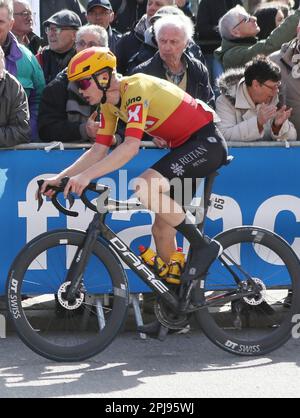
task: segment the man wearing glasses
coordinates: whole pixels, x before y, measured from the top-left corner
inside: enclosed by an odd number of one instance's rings
[[[228,70],[220,79],[219,83],[221,94],[217,99],[216,104],[216,110],[221,120],[217,125],[227,141],[234,141],[245,142],[262,140],[267,141],[278,141],[297,140],[297,134],[294,125],[288,120],[291,116],[293,109],[281,104],[279,98],[279,91],[281,84],[281,72],[279,67],[269,59],[263,56],[258,56],[245,65],[245,69]]]
[[[55,78],[57,74],[66,68],[70,60],[76,53],[75,46],[76,32],[82,25],[80,18],[76,13],[66,9],[64,9],[50,17],[44,24],[49,46],[45,47],[37,57],[40,64],[43,69],[45,78],[47,84]]]
[[[283,43],[291,41],[295,35],[300,16],[300,11],[299,9],[289,16],[271,33],[267,39],[258,41],[256,37],[260,30],[255,17],[248,14],[244,8],[238,5],[230,10],[220,19],[219,26],[219,30],[222,40],[221,47],[215,51],[215,55],[221,62],[225,69],[243,66],[254,57],[259,54],[269,55],[279,49]]]
[[[35,55],[38,53],[42,45],[42,39],[33,32],[33,16],[30,4],[25,0],[14,0],[14,13],[13,15],[14,19],[14,23],[12,31],[20,43],[24,45],[29,48],[31,52]]]

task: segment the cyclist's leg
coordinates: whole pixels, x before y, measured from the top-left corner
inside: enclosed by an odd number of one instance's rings
[[[163,260],[164,260],[167,264],[170,260],[171,255],[175,252],[177,247],[176,242],[176,229],[170,226],[157,214],[156,215],[155,220],[152,228],[152,232],[156,246],[157,252]]]
[[[190,140],[178,148],[173,150],[140,176],[142,180],[137,189],[137,194],[139,198],[146,207],[158,214],[161,220],[183,234],[191,244],[192,250],[192,255],[190,262],[189,277],[193,278],[205,272],[210,264],[219,254],[221,249],[219,244],[215,242],[207,242],[203,237],[195,225],[191,224],[182,207],[182,197],[180,203],[172,199],[169,194],[173,179],[176,179],[183,191],[183,196],[185,195],[185,191],[183,187],[184,181],[189,179],[193,182],[210,174],[216,170],[223,164],[226,154],[226,145],[213,124],[210,124],[191,137]],[[161,244],[164,245],[164,239]]]

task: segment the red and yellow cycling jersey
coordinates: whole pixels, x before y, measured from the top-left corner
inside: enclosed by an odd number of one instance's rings
[[[174,148],[178,147],[187,141],[192,134],[204,126],[213,121],[214,113],[206,104],[193,98],[175,85],[167,81],[158,78],[143,74],[137,74],[132,76],[122,78],[120,91],[121,95],[121,101],[119,107],[109,104],[104,104],[101,108],[100,127],[97,133],[96,142],[105,145],[110,146],[116,129],[119,118],[126,123],[125,137],[133,137],[141,140],[144,132],[152,136],[164,139],[170,148]]]

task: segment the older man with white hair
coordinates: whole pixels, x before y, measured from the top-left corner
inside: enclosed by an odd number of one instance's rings
[[[22,44],[29,48],[31,52],[35,55],[38,53],[42,45],[42,39],[37,35],[33,31],[33,15],[31,6],[27,0],[14,0],[13,4],[14,10],[13,16],[14,20],[12,31],[16,37],[20,44]]]
[[[194,34],[194,25],[190,18],[184,15],[167,15],[157,20],[154,24],[155,37],[158,45],[158,52],[149,60],[136,67],[134,73],[140,72],[155,76],[169,81],[177,85],[193,97],[200,99],[212,107],[215,105],[213,92],[210,85],[208,71],[206,67],[199,60],[188,54],[186,50]]]
[[[292,14],[264,40],[258,41],[256,37],[260,30],[256,17],[249,15],[242,6],[236,6],[227,12],[220,20],[219,25],[219,29],[222,39],[221,47],[215,51],[215,55],[221,62],[225,69],[236,67],[240,67],[244,65],[258,54],[268,55],[280,48],[282,44],[288,42],[294,38],[300,15],[300,9],[296,10],[294,14]]]

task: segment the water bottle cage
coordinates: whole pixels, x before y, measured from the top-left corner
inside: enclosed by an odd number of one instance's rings
[[[158,256],[155,256],[154,261],[153,270],[158,276],[163,277],[168,273],[166,271],[163,275],[163,271],[167,268],[164,265],[160,266],[158,260]]]
[[[183,271],[183,269],[180,263],[176,261],[169,263],[169,268],[168,279],[179,279]],[[170,273],[170,268],[174,266],[176,266],[176,269],[178,269],[179,274],[172,274],[172,269]]]

